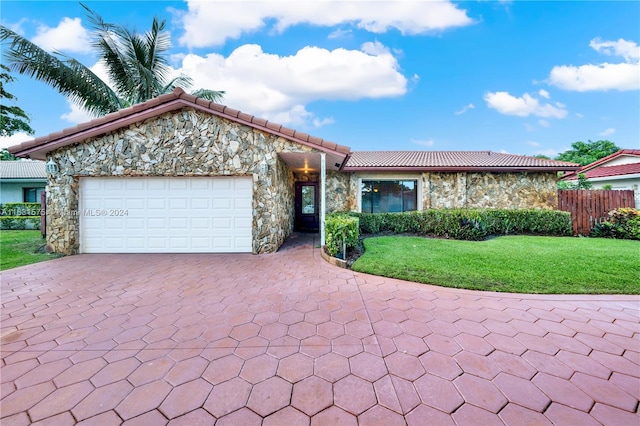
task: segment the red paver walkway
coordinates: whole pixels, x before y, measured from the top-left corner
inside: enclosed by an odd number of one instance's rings
[[[0,416],[3,426],[27,424],[209,424],[321,425],[376,424],[390,425],[463,424],[580,424],[639,425],[638,402],[640,395],[640,299],[635,296],[539,296],[499,294],[440,288],[355,273],[325,264],[308,236],[294,234],[280,252],[270,255],[79,255],[2,272],[2,339]]]

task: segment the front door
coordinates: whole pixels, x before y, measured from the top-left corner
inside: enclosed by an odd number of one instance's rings
[[[318,183],[316,182],[296,182],[295,203],[295,229],[300,231],[317,232],[319,228]]]

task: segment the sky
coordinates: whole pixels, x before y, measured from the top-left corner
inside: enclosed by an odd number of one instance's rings
[[[571,148],[572,142],[607,139],[624,148],[640,148],[640,1],[311,1],[88,1],[84,3],[108,21],[145,33],[154,16],[166,21],[172,39],[171,64],[177,74],[189,75],[195,83],[191,89],[205,88],[225,91],[225,105],[361,151],[374,150],[488,150],[526,155],[543,154],[552,157]],[[106,75],[91,47],[91,32],[84,9],[76,1],[1,1],[0,22],[48,51],[59,51],[82,62],[100,76]],[[36,137],[46,135],[93,118],[45,84],[15,73],[16,80],[4,88],[18,98],[17,105],[29,114]],[[0,140],[3,147],[32,138],[18,134]]]

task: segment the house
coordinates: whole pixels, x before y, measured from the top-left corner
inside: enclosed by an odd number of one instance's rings
[[[51,250],[64,253],[122,252],[275,252],[293,230],[320,230],[322,243],[324,238],[324,214],[333,211],[403,211],[442,207],[553,208],[556,204],[556,172],[576,170],[576,164],[491,152],[352,152],[349,148],[195,97],[177,89],[171,93],[71,128],[9,148],[14,155],[47,161],[50,171],[47,189],[47,239]]]
[[[635,207],[640,209],[640,149],[622,149],[614,153],[590,164],[584,166],[576,171],[568,173],[561,179],[568,182],[575,182],[578,178],[578,174],[584,174],[587,179],[592,183],[594,189],[601,189],[606,185],[610,185],[613,190],[634,190]]]
[[[40,202],[41,193],[45,190],[47,179],[44,161],[22,161],[0,161],[0,204],[20,202]]]

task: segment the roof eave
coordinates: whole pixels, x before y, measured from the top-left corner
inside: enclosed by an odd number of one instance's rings
[[[494,166],[490,167],[470,166],[454,166],[432,167],[427,167],[395,166],[391,167],[371,166],[345,166],[343,169],[344,172],[512,172],[516,173],[521,172],[554,172],[579,169],[579,167],[564,166],[544,167],[500,167]]]
[[[220,108],[212,108],[210,102],[192,102],[181,98],[172,99],[155,106],[137,112],[135,105],[132,113],[126,115],[93,127],[87,127],[87,123],[77,126],[75,133],[72,129],[69,134],[65,135],[64,131],[52,134],[52,138],[39,143],[37,139],[13,146],[8,149],[11,154],[21,157],[27,157],[46,161],[46,154],[57,149],[77,143],[87,139],[105,134],[165,113],[189,107],[269,133],[315,149],[324,152],[346,158],[350,151],[349,147],[343,146],[313,137],[305,133],[300,132],[245,114],[240,113],[230,108],[216,105]],[[243,117],[254,119],[258,122],[251,121]],[[230,113],[224,113],[227,109]]]

